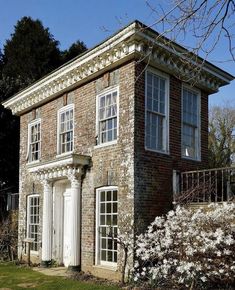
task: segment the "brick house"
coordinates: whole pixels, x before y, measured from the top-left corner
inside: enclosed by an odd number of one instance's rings
[[[6,101],[3,105],[20,117],[20,172],[19,233],[19,257],[25,257],[26,250],[23,242],[26,237],[34,239],[31,253],[34,260],[46,265],[53,260],[68,267],[81,269],[106,278],[119,278],[120,255],[116,241],[108,235],[110,228],[115,234],[119,226],[119,216],[129,213],[134,221],[140,220],[146,226],[157,216],[166,213],[172,206],[172,182],[173,170],[181,171],[201,169],[207,167],[208,103],[208,95],[217,91],[220,86],[228,84],[234,77],[206,61],[194,87],[179,80],[178,76],[187,73],[187,68],[181,56],[185,49],[173,42],[170,47],[157,38],[158,34],[137,21],[135,21],[97,46],[59,68]]]

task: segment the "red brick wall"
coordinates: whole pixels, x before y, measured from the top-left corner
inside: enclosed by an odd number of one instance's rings
[[[135,205],[135,217],[144,220],[144,224],[149,224],[156,216],[164,213],[170,209],[172,204],[172,169],[185,170],[207,167],[207,123],[208,107],[206,94],[202,94],[201,106],[202,118],[201,143],[202,151],[202,162],[187,161],[181,158],[181,82],[174,77],[170,77],[170,119],[169,123],[170,131],[170,154],[166,155],[153,152],[145,151],[144,143],[145,111],[145,93],[144,66],[138,65],[134,61],[127,63],[110,74],[110,85],[117,83],[119,87],[119,137],[116,145],[99,148],[95,146],[96,138],[96,97],[107,85],[107,77],[102,76],[78,87],[68,94],[68,103],[74,103],[75,125],[75,134],[74,148],[75,153],[92,156],[92,167],[87,170],[82,181],[82,211],[81,215],[82,227],[81,238],[82,256],[82,270],[97,271],[93,269],[95,257],[95,214],[96,204],[95,193],[97,188],[108,184],[118,186],[119,206],[119,214],[132,213]],[[35,186],[35,191],[41,194],[41,205],[43,201],[41,185],[33,180],[27,171],[26,163],[28,124],[32,119],[34,113],[30,112],[21,116],[21,143],[20,173],[21,177],[20,190],[20,210],[19,214],[20,224],[20,242],[24,237],[26,229],[26,195],[32,192],[33,182]],[[63,105],[63,95],[55,99],[37,109],[36,115],[41,118],[42,144],[42,161],[48,161],[56,158],[57,150],[57,112]],[[107,175],[112,173],[112,180],[108,182]]]
[[[134,180],[134,125],[134,94],[135,62],[130,62],[110,73],[110,82],[108,85],[118,85],[119,89],[119,136],[117,144],[103,147],[95,147],[96,143],[96,96],[104,89],[108,89],[107,85],[107,79],[103,75],[77,88],[68,94],[68,103],[74,103],[74,115],[75,119],[74,130],[74,153],[92,156],[92,164],[91,168],[87,169],[82,180],[82,205],[81,220],[82,224],[81,239],[81,255],[82,269],[92,271],[95,259],[95,233],[96,188],[109,185],[118,186],[119,210],[120,214],[133,212]],[[57,152],[57,113],[59,109],[63,107],[63,95],[37,108],[37,114],[41,119],[42,146],[41,147],[41,161],[55,160]],[[42,185],[33,179],[27,171],[26,158],[28,135],[28,124],[32,119],[34,113],[30,112],[21,116],[21,158],[20,162],[21,172],[21,185],[20,194],[21,198],[20,211],[21,227],[20,242],[24,237],[26,230],[26,195],[32,192],[33,182],[37,191],[41,196],[41,204],[43,201],[43,194]],[[111,173],[113,179],[108,181],[107,177]],[[42,210],[41,212],[41,224],[42,222]]]
[[[136,65],[136,77],[138,77],[138,82],[136,83],[135,102],[135,217],[144,220],[144,224],[149,224],[157,215],[161,215],[167,212],[172,206],[172,175],[173,169],[183,171],[200,169],[207,167],[208,125],[208,98],[206,94],[202,92],[201,105],[201,162],[188,160],[181,157],[181,89],[182,85],[181,81],[170,75],[170,96],[169,101],[170,105],[169,120],[169,155],[149,151],[145,150],[145,75],[143,65]]]

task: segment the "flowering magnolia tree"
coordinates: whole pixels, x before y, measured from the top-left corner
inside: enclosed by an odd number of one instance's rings
[[[196,210],[179,207],[174,211],[170,211],[165,217],[156,217],[155,221],[149,226],[146,232],[137,238],[136,247],[136,260],[133,272],[135,282],[145,283],[149,286],[163,286],[171,288],[193,289],[197,288],[201,289],[205,287],[226,287],[226,285],[234,285],[235,279],[235,203],[225,204],[211,204],[208,208]]]
[[[122,260],[122,267],[121,271],[122,273],[122,277],[121,281],[123,285],[125,282],[126,271],[132,267],[133,265],[133,257],[134,237],[134,223],[131,214],[126,213],[126,214],[121,215],[119,219],[119,227],[117,237],[117,242],[120,246],[123,251]]]

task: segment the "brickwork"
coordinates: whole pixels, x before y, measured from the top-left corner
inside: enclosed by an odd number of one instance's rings
[[[134,62],[130,62],[114,71],[104,75],[77,88],[73,91],[68,93],[66,99],[63,95],[36,109],[36,116],[41,118],[41,161],[47,161],[56,159],[57,151],[57,112],[67,100],[67,103],[74,103],[74,153],[92,156],[92,166],[84,171],[84,175],[82,179],[81,220],[81,261],[82,269],[88,269],[92,272],[93,266],[95,262],[95,240],[96,188],[109,185],[118,186],[119,210],[119,214],[133,212],[134,180],[133,176],[134,172],[134,161],[133,157],[134,153],[134,133],[134,70],[135,66]],[[96,96],[103,91],[116,86],[119,88],[119,134],[117,144],[101,147],[96,145]],[[21,116],[20,179],[20,203],[19,226],[19,242],[21,245],[26,233],[26,196],[34,191],[40,194],[40,202],[42,210],[43,197],[43,189],[40,183],[33,179],[27,171],[27,161],[28,125],[35,115],[35,111]],[[105,275],[105,270],[95,267],[94,272],[100,276]],[[40,213],[40,225],[42,225],[42,211]],[[18,254],[22,256],[22,247]],[[117,273],[113,272],[114,277],[117,277]],[[38,261],[40,261],[40,252]]]
[[[149,151],[145,149],[145,73],[143,64],[136,65],[136,76],[139,80],[136,84],[135,101],[135,171],[135,219],[140,219],[140,224],[143,220],[144,225],[148,225],[157,215],[161,215],[167,212],[172,206],[172,175],[173,169],[183,171],[201,169],[207,167],[208,112],[208,98],[206,94],[202,92],[201,105],[201,162],[186,160],[181,157],[181,91],[182,83],[174,77],[170,75],[170,81],[169,104],[170,108],[169,117],[169,155]]]
[[[172,204],[172,169],[183,171],[190,169],[198,169],[207,166],[207,129],[208,107],[207,95],[202,92],[201,107],[201,134],[202,162],[190,161],[181,158],[181,84],[178,79],[170,75],[170,112],[169,125],[170,151],[169,155],[146,151],[144,146],[145,126],[145,89],[144,66],[132,61],[120,67],[86,83],[70,92],[64,94],[32,111],[21,116],[20,165],[20,196],[19,227],[19,256],[23,255],[25,250],[22,246],[26,233],[26,205],[27,195],[34,192],[40,195],[40,205],[42,209],[43,199],[43,189],[41,184],[34,180],[27,170],[27,161],[28,125],[34,117],[41,118],[41,161],[55,160],[57,153],[57,116],[58,110],[67,104],[74,103],[74,153],[91,156],[92,166],[85,168],[82,178],[81,217],[81,262],[82,270],[91,272],[102,277],[107,276],[105,268],[95,266],[96,209],[96,189],[101,187],[110,185],[118,187],[119,215],[129,213],[139,220],[142,225],[150,223],[156,215],[160,215],[168,211]],[[96,117],[96,97],[102,92],[118,86],[119,92],[119,131],[117,143],[109,146],[97,146]],[[116,271],[110,271],[109,277],[117,279],[120,274]],[[40,210],[40,232],[42,225],[42,210]],[[119,270],[121,262],[120,254],[118,260]],[[40,261],[40,252],[37,260]]]

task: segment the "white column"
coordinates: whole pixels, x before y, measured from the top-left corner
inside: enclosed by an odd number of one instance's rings
[[[46,266],[51,263],[52,257],[52,225],[53,209],[52,188],[52,184],[46,180],[44,180],[43,183],[44,187],[43,198],[43,214],[42,235],[42,265]]]
[[[73,175],[69,175],[69,178],[71,182],[71,259],[70,264],[71,268],[74,268],[74,270],[79,270],[80,266],[80,249],[81,245],[80,238],[81,240],[80,233],[80,224],[81,200],[80,202],[81,196],[81,177],[74,174]]]

